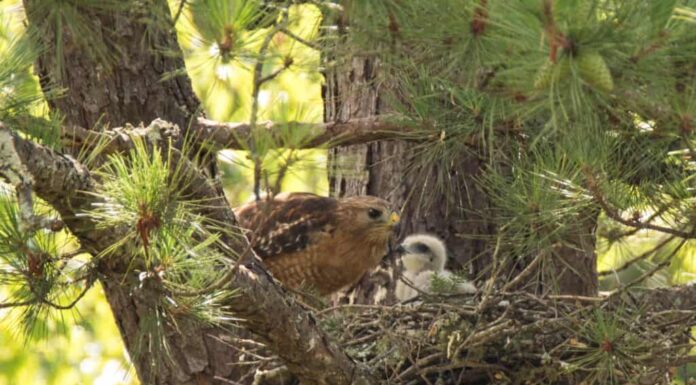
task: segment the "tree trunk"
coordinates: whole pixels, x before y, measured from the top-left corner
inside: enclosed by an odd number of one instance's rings
[[[64,97],[50,101],[50,106],[64,115],[66,126],[74,125],[90,129],[97,128],[99,123],[114,127],[130,123],[149,122],[161,116],[185,129],[200,103],[192,91],[190,80],[187,76],[163,77],[184,68],[183,56],[178,45],[166,1],[139,2],[131,1],[119,11],[109,12],[91,8],[63,4],[63,6],[73,6],[90,21],[90,31],[115,59],[108,65],[88,54],[89,47],[83,47],[67,27],[62,30],[64,55],[60,58],[54,42],[58,33],[51,21],[43,18],[42,9],[53,6],[38,0],[24,0],[25,7],[30,25],[44,31],[43,38],[49,48],[42,53],[36,66],[44,90],[53,85],[64,87],[66,93]],[[143,384],[224,384],[226,379],[239,380],[244,373],[235,364],[240,353],[226,340],[227,331],[215,328],[201,329],[185,323],[178,325],[180,329],[167,328],[168,340],[172,346],[172,358],[158,361],[159,366],[152,366],[153,358],[139,339],[144,314],[149,310],[139,297],[130,291],[134,284],[128,278],[124,284],[124,271],[103,275],[100,279],[126,347]],[[147,20],[152,14],[168,18],[169,30],[160,25],[148,25],[138,20]]]
[[[142,2],[126,1],[114,11],[93,6],[83,5],[79,2],[64,2],[57,6],[41,0],[25,0],[24,5],[30,25],[40,31],[46,49],[41,54],[36,66],[36,71],[44,89],[52,85],[65,90],[63,97],[48,101],[50,106],[63,114],[66,126],[75,125],[90,129],[100,123],[116,127],[128,124],[148,123],[157,118],[163,118],[185,129],[199,105],[188,76],[174,75],[184,69],[183,55],[179,47],[167,2],[160,0]],[[87,23],[91,35],[87,41],[84,36],[74,36],[75,29],[65,26],[57,33],[55,19],[46,19],[46,8],[74,7]],[[56,43],[57,36],[62,36],[61,43]],[[100,50],[94,51],[97,46],[105,56],[99,56]]]

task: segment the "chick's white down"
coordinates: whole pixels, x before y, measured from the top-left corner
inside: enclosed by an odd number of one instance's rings
[[[454,277],[453,273],[445,269],[447,258],[447,251],[445,245],[439,238],[425,234],[415,234],[407,237],[399,246],[403,253],[401,258],[404,269],[402,275],[402,280],[398,281],[395,290],[396,297],[400,301],[408,300],[418,295],[420,291],[432,294],[432,284],[435,276],[446,282],[453,282],[452,291],[456,293],[475,293],[477,288],[471,283]],[[413,287],[402,281],[409,280]]]

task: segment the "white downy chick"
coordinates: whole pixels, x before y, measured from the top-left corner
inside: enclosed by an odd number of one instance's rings
[[[434,236],[425,234],[415,234],[407,237],[396,250],[402,253],[401,259],[404,269],[402,274],[403,278],[409,280],[417,290],[409,286],[401,280],[396,283],[395,294],[399,301],[405,301],[418,295],[420,291],[428,293],[432,292],[432,286],[434,275],[446,282],[456,282],[451,290],[457,293],[476,293],[476,288],[470,281],[452,280],[454,274],[445,268],[447,257],[446,245],[440,239]]]

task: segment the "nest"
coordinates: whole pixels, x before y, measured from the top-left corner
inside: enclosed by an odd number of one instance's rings
[[[318,311],[316,315],[325,331],[335,338],[351,357],[371,369],[377,378],[386,384],[593,384],[670,384],[675,367],[690,360],[691,343],[689,329],[696,317],[696,312],[652,307],[630,296],[606,298],[593,298],[569,296],[537,296],[524,291],[480,297],[461,295],[429,296],[412,303],[392,306],[372,305],[342,305]],[[259,359],[256,368],[256,383],[289,383],[291,377],[265,348],[248,346]]]

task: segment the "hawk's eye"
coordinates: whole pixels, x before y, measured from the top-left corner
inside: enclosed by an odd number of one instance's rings
[[[382,213],[380,210],[372,208],[371,207],[368,211],[369,218],[376,219],[380,217]]]

